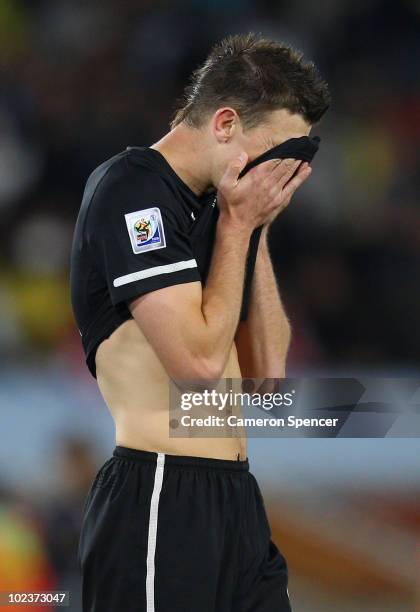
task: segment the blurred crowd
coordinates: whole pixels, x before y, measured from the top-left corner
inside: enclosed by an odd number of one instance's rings
[[[289,376],[315,373],[349,375],[360,373],[387,375],[415,375],[420,361],[420,284],[417,279],[420,262],[420,171],[416,151],[420,134],[420,97],[418,75],[420,70],[419,3],[415,0],[334,0],[285,2],[281,0],[71,0],[0,0],[0,362],[8,368],[63,366],[68,376],[85,381],[89,380],[70,306],[68,280],[72,232],[87,177],[98,164],[129,145],[150,145],[164,134],[190,72],[202,62],[213,43],[227,34],[252,31],[293,44],[315,62],[330,85],[333,103],[323,122],[312,130],[322,138],[312,176],[271,229],[271,247],[280,288],[294,330],[289,362]],[[47,499],[26,500],[23,491],[0,486],[0,585],[42,589],[66,587],[78,592],[76,547],[84,496],[100,461],[81,439],[61,440],[59,465],[53,467],[57,482]],[[9,408],[0,395],[0,411]]]
[[[81,589],[77,550],[82,514],[87,492],[92,482],[98,467],[98,458],[85,439],[68,437],[59,439],[55,451],[55,482],[49,494],[30,498],[27,491],[14,488],[0,487],[0,591],[34,592],[41,591],[69,591],[70,611],[81,612]],[[48,609],[41,606],[22,606],[9,608],[10,609],[34,611]]]
[[[151,145],[167,131],[169,119],[191,71],[204,59],[212,43],[226,34],[252,30],[301,48],[318,66],[331,88],[334,103],[324,121],[312,131],[323,138],[311,179],[273,228],[271,237],[279,284],[293,325],[294,339],[289,364],[291,374],[314,371],[351,373],[362,370],[386,373],[411,372],[419,364],[420,316],[420,285],[415,278],[420,256],[419,188],[420,175],[415,150],[420,132],[420,102],[417,76],[420,68],[419,5],[413,0],[325,1],[321,5],[305,0],[296,3],[242,0],[116,1],[2,0],[0,7],[0,305],[0,351],[9,361],[58,354],[83,366],[69,303],[68,275],[71,235],[86,179],[96,165],[129,145]]]

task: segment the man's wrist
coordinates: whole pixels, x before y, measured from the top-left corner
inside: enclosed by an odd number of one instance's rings
[[[268,226],[264,226],[261,232],[258,248],[257,258],[264,266],[268,265],[272,266],[272,262],[270,252],[268,240]]]
[[[263,225],[260,237],[260,246],[264,248],[268,248],[268,238],[269,224],[264,224],[266,225]]]
[[[242,239],[248,244],[252,233],[252,229],[241,222],[237,221],[233,219],[228,215],[221,214],[218,221],[217,226],[217,235],[225,235],[237,238]]]

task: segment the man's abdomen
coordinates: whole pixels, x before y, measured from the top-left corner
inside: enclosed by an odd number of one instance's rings
[[[244,438],[238,437],[238,432],[233,438],[230,431],[219,431],[217,437],[213,438],[191,431],[190,437],[171,437],[169,433],[169,379],[157,356],[134,320],[129,320],[124,323],[106,340],[99,346],[96,356],[97,381],[103,397],[114,419],[116,430],[116,444],[123,446],[148,451],[172,454],[227,459],[246,459],[246,443]],[[241,373],[234,344],[223,377],[239,378]]]

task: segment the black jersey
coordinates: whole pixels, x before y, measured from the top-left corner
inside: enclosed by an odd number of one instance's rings
[[[199,197],[185,184],[159,152],[147,147],[129,147],[100,166],[88,178],[75,230],[71,258],[71,299],[90,372],[96,377],[95,356],[98,345],[131,316],[127,303],[132,299],[145,293],[176,284],[198,281],[205,285],[211,261],[218,215],[216,191]],[[264,153],[248,164],[241,173],[241,177],[254,166],[270,159],[294,158],[310,162],[318,150],[320,138],[305,137],[288,140]],[[253,273],[261,228],[257,228],[252,234],[249,246],[240,319],[246,320]]]
[[[214,242],[218,211],[215,191],[199,197],[185,184],[159,152],[147,147],[129,147],[97,168],[88,179],[75,229],[71,258],[71,296],[73,308],[90,372],[96,377],[95,356],[99,344],[132,315],[127,305],[130,300],[148,292],[177,284],[199,281],[204,285],[208,274]],[[256,252],[256,247],[247,259],[247,291],[243,294],[248,296]],[[246,304],[244,300],[240,319],[246,318]]]

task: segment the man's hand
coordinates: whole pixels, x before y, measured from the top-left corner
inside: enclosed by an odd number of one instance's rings
[[[221,217],[239,230],[250,232],[257,227],[271,222],[288,204],[294,192],[310,175],[311,169],[307,163],[292,159],[278,160],[270,160],[259,165],[248,172],[242,179],[237,179],[246,163],[248,156],[244,153],[229,165],[218,186],[218,201]],[[298,172],[295,177],[291,178],[298,167]]]
[[[249,312],[247,320],[239,323],[236,335],[236,343],[242,376],[260,378],[279,378],[285,376],[286,358],[291,336],[291,329],[281,301],[269,253],[267,241],[267,233],[269,225],[289,203],[294,192],[311,175],[311,168],[307,162],[296,161],[293,165],[293,169],[288,181],[282,189],[282,203],[270,216],[264,225],[259,245],[252,285]],[[290,160],[275,161],[279,168],[289,166]],[[296,176],[291,177],[299,165]]]
[[[293,195],[298,188],[308,179],[312,172],[312,169],[308,163],[309,162],[303,162],[299,160],[292,160],[296,162],[294,166],[294,172],[298,166],[297,174],[286,184],[283,190],[284,201],[282,205],[272,213],[264,225],[264,232],[267,232],[268,227],[289,204]],[[286,160],[281,160],[276,162],[279,165],[285,164]]]

